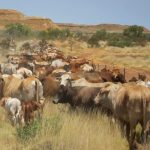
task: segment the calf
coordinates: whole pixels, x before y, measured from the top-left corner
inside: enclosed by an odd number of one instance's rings
[[[35,116],[34,112],[42,108],[43,108],[43,104],[45,104],[43,102],[39,102],[35,101],[31,100],[33,101],[25,101],[22,103],[22,107],[24,115],[25,123],[28,124],[33,121],[34,121]]]
[[[7,97],[3,97],[1,100],[1,106],[5,107],[5,108],[8,113],[8,114],[11,118],[12,123],[13,125],[17,125],[17,123],[19,124],[23,123],[22,124],[24,123],[24,119],[21,111],[22,109],[21,103],[19,99],[15,98]]]

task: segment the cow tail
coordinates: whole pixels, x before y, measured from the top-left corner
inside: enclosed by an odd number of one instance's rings
[[[38,94],[39,90],[39,85],[37,80],[35,80],[35,93],[36,101],[39,102],[39,92]]]
[[[146,125],[146,100],[144,98],[143,103],[143,126],[144,136],[143,134],[144,138],[144,142],[146,142],[146,135],[145,131]]]
[[[35,91],[36,95],[36,101],[39,102],[39,81],[37,79],[35,82],[35,89],[36,93]],[[39,109],[38,110],[38,119],[41,119],[41,117]]]

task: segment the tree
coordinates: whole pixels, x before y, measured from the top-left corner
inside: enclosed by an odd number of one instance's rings
[[[102,29],[103,30],[98,30],[95,34],[95,35],[98,41],[99,40],[104,40],[102,41],[106,40],[106,36],[107,34],[106,30]]]
[[[131,26],[127,28],[123,31],[123,35],[133,39],[136,39],[142,37],[143,35],[144,28],[140,26],[134,25],[132,26]]]
[[[26,37],[31,35],[32,31],[28,26],[18,23],[14,24],[12,24],[6,25],[6,31],[5,32],[10,35],[10,36],[15,38],[16,37],[20,38],[21,37]]]
[[[91,37],[88,41],[88,43],[92,46],[90,47],[95,47],[93,46],[98,47],[100,46],[99,43],[100,40],[105,41],[107,37],[107,32],[104,30],[100,30],[98,31],[94,34],[91,36]]]

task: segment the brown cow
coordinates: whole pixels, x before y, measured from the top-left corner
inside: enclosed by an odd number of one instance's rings
[[[112,79],[112,72],[109,70],[105,68],[104,68],[100,71],[100,75],[103,81],[106,82],[110,81],[110,82],[114,81]]]
[[[44,93],[42,94],[46,97],[49,96],[53,96],[57,93],[58,89],[58,81],[54,78],[50,76],[52,75],[49,75],[42,80],[43,90]]]
[[[125,79],[124,75],[120,73],[120,70],[118,69],[113,69],[112,71],[108,70],[110,69],[104,68],[100,71],[100,75],[103,81],[106,82],[118,82],[125,83],[126,82]]]
[[[150,103],[150,89],[141,85],[137,85],[134,83],[127,83],[123,85],[110,83],[105,83],[105,85],[101,88],[99,93],[94,100],[96,102],[94,103],[100,104],[104,107],[111,110],[116,118],[126,125],[126,132],[127,138],[129,142],[131,148],[131,150],[135,139],[135,128],[138,122],[140,122],[143,128],[143,132],[145,130],[147,122],[150,118],[150,109],[149,111]],[[131,135],[130,137],[130,133],[131,131]]]
[[[99,88],[93,87],[73,87],[71,86],[71,82],[68,81],[67,85],[66,86],[62,85],[60,85],[57,95],[54,99],[53,102],[54,104],[63,103],[68,103],[74,108],[78,107],[77,106],[85,109],[86,110],[93,109],[95,105],[94,106],[94,102],[93,100],[95,96],[96,96],[99,91]]]
[[[43,105],[42,103],[35,101],[26,101],[22,102],[22,109],[24,116],[25,123],[28,124],[33,121],[34,121],[35,117],[35,111],[40,110],[38,109],[42,109]]]
[[[74,73],[75,72],[79,71],[81,65],[86,64],[84,63],[89,63],[89,61],[83,58],[77,58],[79,59],[74,59],[70,61],[71,71],[72,72]]]
[[[96,83],[103,82],[102,78],[100,76],[99,72],[88,72],[90,73],[85,73],[84,76],[87,81],[92,83]]]

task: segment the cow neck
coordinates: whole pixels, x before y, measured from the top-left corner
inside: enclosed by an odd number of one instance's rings
[[[73,100],[77,93],[76,89],[73,87],[69,87],[68,85],[67,90],[66,98],[71,105],[73,102]]]
[[[109,105],[110,109],[114,112],[114,111],[116,107],[116,97],[117,93],[121,86],[122,85],[117,85],[117,88],[116,86],[111,88],[110,93],[109,91],[107,98],[108,96]]]

